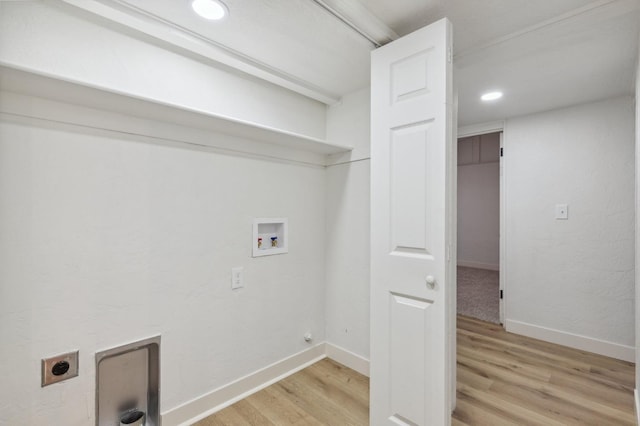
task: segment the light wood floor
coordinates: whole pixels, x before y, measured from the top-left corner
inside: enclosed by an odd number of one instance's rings
[[[633,402],[634,376],[634,364],[616,360],[508,333],[498,325],[458,316],[458,360],[457,407],[452,417],[452,425],[635,425]],[[197,423],[196,426],[234,425],[368,425],[369,382],[367,378],[329,359],[325,359]]]
[[[568,348],[505,332],[502,326],[460,316],[458,320],[457,407],[453,415],[453,424],[486,425],[526,424],[545,425],[573,424],[586,425],[635,425],[633,391],[635,384],[634,364]]]
[[[329,359],[324,359],[244,399],[197,423],[196,426],[246,425],[369,425],[369,382],[368,378]]]

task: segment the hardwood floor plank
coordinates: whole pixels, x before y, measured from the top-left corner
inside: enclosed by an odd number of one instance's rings
[[[635,364],[609,358],[506,332],[498,325],[458,316],[457,408],[452,415],[452,426],[555,425],[635,425],[634,408]],[[331,360],[325,359],[197,423],[198,426],[279,425],[368,425],[369,379]]]
[[[574,399],[587,408],[599,406],[601,411],[616,410],[611,412],[613,417],[623,416],[620,419],[627,419],[630,414],[622,413],[633,413],[633,394],[629,392],[624,393],[616,390],[612,391],[605,387],[582,381],[579,387],[566,382],[564,386],[559,385],[550,380],[538,380],[518,374],[511,370],[485,362],[459,355],[458,360],[458,372],[467,371],[477,375],[481,375],[484,380],[489,380],[493,382],[504,382],[515,386],[524,387],[550,393],[568,400]],[[478,388],[474,382],[463,375],[459,377],[459,382]]]
[[[312,375],[305,374],[304,370],[298,373],[296,379],[286,378],[276,384],[276,389],[300,406],[300,407],[325,424],[340,424],[359,425],[368,423],[368,407],[365,413],[361,413],[360,410],[352,410],[351,401],[342,394],[328,387],[323,386],[315,381]],[[367,418],[366,423],[360,415],[366,415]],[[332,397],[337,399],[331,400]]]
[[[468,424],[454,417],[452,417],[451,421],[451,425],[454,426],[469,426]]]
[[[249,399],[244,399],[233,405],[235,409],[245,420],[244,424],[248,424],[258,426],[274,426],[274,423],[262,414],[257,408],[253,406]]]
[[[476,369],[470,368],[467,366],[458,362],[457,371],[457,381],[461,383],[468,385],[476,389],[483,390],[488,390],[494,382],[481,372]]]
[[[478,334],[488,337],[497,338],[498,342],[513,343],[523,348],[527,348],[538,351],[542,354],[553,354],[569,358],[577,358],[591,365],[605,369],[621,370],[626,374],[635,371],[635,364],[563,346],[524,336],[506,332],[501,325],[489,323],[467,317],[457,316],[458,331],[474,331]]]
[[[624,411],[633,411],[635,402],[633,396],[633,390],[615,386],[611,384],[594,383],[593,380],[581,375],[577,375],[558,373],[554,373],[550,379],[550,383],[570,390],[578,394],[595,400],[604,401],[609,405],[620,409]]]
[[[315,426],[323,424],[290,400],[283,398],[271,387],[267,388],[248,397],[247,399],[254,407],[262,412],[264,416],[268,418],[276,425],[306,425]]]
[[[457,407],[452,416],[452,418],[464,424],[476,426],[512,426],[514,423],[510,420],[502,418],[490,412],[485,410],[473,400],[469,401],[467,399],[464,395],[458,395]]]
[[[452,416],[452,417],[474,426],[512,426],[517,424],[522,425],[528,425],[541,426],[541,423],[537,423],[527,418],[522,418],[507,411],[508,409],[503,406],[498,404],[498,401],[487,401],[482,398],[478,399],[477,396],[482,394],[475,395],[467,389],[464,388],[457,392],[457,407]]]
[[[634,368],[633,364],[557,345],[507,333],[496,325],[459,317],[458,324],[458,359],[459,371],[466,370],[471,378],[475,375],[493,382],[482,399],[489,395],[506,403],[525,406],[535,412],[565,424],[635,424],[633,405],[633,392],[627,385],[634,382]],[[458,381],[459,387],[465,386],[478,392],[477,382],[465,381],[468,377],[461,374]]]
[[[368,416],[368,378],[329,359],[325,359],[254,394],[235,404],[220,411],[197,423],[198,426],[272,425],[367,425],[369,421]]]
[[[458,344],[462,347],[470,347],[478,351],[482,351],[486,354],[496,353],[496,351],[502,351],[508,359],[514,359],[532,366],[541,368],[545,368],[550,372],[552,377],[573,377],[577,381],[583,380],[583,386],[587,383],[593,385],[594,380],[600,384],[598,388],[621,391],[625,393],[631,392],[636,385],[628,386],[626,381],[617,380],[610,375],[596,374],[592,373],[593,366],[587,363],[563,357],[548,353],[542,353],[525,349],[514,349],[512,345],[504,345],[498,341],[482,341],[482,337],[480,336],[470,341],[466,332],[461,330],[458,335]],[[634,372],[628,370],[624,372],[626,379],[633,376]]]
[[[511,374],[515,377],[520,377],[547,382],[551,377],[551,372],[546,368],[539,367],[520,362],[514,358],[500,356],[497,354],[488,354],[462,346],[458,346],[458,362],[464,361],[465,365],[470,367],[475,366],[476,369],[480,369],[485,366],[492,371],[502,371],[504,376]]]
[[[558,421],[564,424],[589,425],[616,425],[629,424],[625,422],[620,422],[594,409],[581,406],[577,404],[572,400],[565,400],[557,397],[544,389],[539,389],[528,387],[522,387],[496,381],[489,392],[506,402],[511,402],[517,404],[524,401],[531,410],[548,417],[554,418]]]
[[[550,366],[554,368],[562,368],[574,371],[582,371],[587,372],[591,369],[592,365],[574,358],[569,358],[546,351],[534,350],[530,348],[524,348],[518,345],[502,341],[499,339],[489,339],[476,333],[460,330],[458,334],[458,342],[466,347],[488,351],[499,351],[514,357],[520,357],[536,361],[540,364]]]
[[[353,403],[358,405],[357,409],[361,410],[368,411],[369,401],[369,380],[364,376],[331,360],[326,360],[328,362],[316,363],[305,370],[315,376],[317,380],[326,382],[326,385],[330,385],[335,389],[341,390],[349,400],[354,399]]]
[[[202,420],[196,423],[197,426],[217,426],[240,425],[244,425],[248,424],[244,417],[238,412],[234,404],[222,410],[217,413]]]

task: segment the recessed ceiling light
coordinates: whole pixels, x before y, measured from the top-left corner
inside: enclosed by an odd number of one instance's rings
[[[228,14],[228,10],[226,6],[221,2],[217,0],[192,0],[191,5],[194,11],[200,16],[208,20],[219,20],[223,18]]]
[[[481,100],[485,101],[489,101],[496,100],[502,97],[503,95],[503,93],[498,91],[493,91],[495,92],[490,92],[486,93],[481,96]]]

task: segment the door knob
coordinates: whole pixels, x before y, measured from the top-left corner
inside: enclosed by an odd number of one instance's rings
[[[432,275],[428,275],[425,280],[429,288],[434,289],[435,285],[435,279]]]

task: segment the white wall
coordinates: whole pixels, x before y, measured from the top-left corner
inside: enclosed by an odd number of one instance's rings
[[[0,335],[0,357],[6,365],[0,388],[0,424],[23,425],[85,425],[94,423],[95,378],[94,352],[158,334],[162,335],[161,406],[162,413],[230,382],[309,347],[301,336],[311,330],[317,343],[325,339],[325,169],[275,160],[224,155],[216,152],[152,144],[146,139],[2,115],[0,123]],[[252,217],[289,217],[289,254],[251,259]],[[40,388],[40,359],[72,350],[80,350],[80,377],[45,388]],[[230,287],[230,269],[235,266],[245,266],[246,288],[234,292]]]
[[[505,147],[506,257],[506,307],[507,329],[610,355],[633,360],[634,330],[634,114],[632,97],[622,97],[599,102],[507,120],[504,143]],[[569,220],[555,220],[554,206],[559,203],[568,203]]]
[[[327,129],[328,141],[350,145],[356,148],[350,153],[331,156],[330,165],[326,171],[327,186],[326,247],[326,331],[328,342],[365,359],[369,359],[369,296],[370,258],[369,201],[370,197],[369,156],[369,89],[367,88],[344,97],[341,103],[331,107],[328,112]]]
[[[325,105],[285,89],[219,65],[184,56],[151,42],[149,37],[109,26],[106,21],[61,2],[0,2],[0,63],[13,67],[134,97],[191,110],[321,139],[325,139]]]
[[[640,388],[640,289],[640,213],[640,117],[640,107],[639,103],[640,97],[640,51],[639,49],[637,60],[636,71],[635,94],[635,169],[636,173],[635,194],[635,207],[636,211],[635,222],[635,269],[635,301],[636,305],[635,318],[635,341],[636,355],[635,359],[636,367],[636,415],[640,423],[640,404],[638,392]]]
[[[460,163],[461,156],[459,145],[458,184],[457,249],[458,265],[495,270],[499,270],[499,242],[500,208],[499,163],[499,133],[494,133],[475,138],[481,138],[492,139],[486,145],[496,152],[484,159],[488,162],[480,162],[480,154],[477,162]],[[482,145],[479,139],[477,144],[482,150]]]

